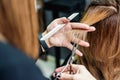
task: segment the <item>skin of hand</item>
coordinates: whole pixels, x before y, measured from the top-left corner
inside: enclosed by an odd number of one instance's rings
[[[69,65],[63,73],[62,72],[60,78],[58,79],[63,80],[96,80],[92,75],[86,68],[86,67],[82,65],[78,65],[72,64],[72,68],[73,74],[69,74],[69,69],[70,71],[69,67]],[[64,67],[59,67],[61,68],[57,68],[55,71],[56,73],[57,71],[57,73],[61,71]],[[54,77],[54,74],[53,75]]]
[[[72,50],[73,46],[71,43],[72,42],[74,42],[80,45],[85,47],[89,47],[89,43],[83,40],[76,38],[75,40],[74,34],[71,33],[73,32],[77,32],[81,34],[86,31],[86,32],[90,32],[95,31],[95,28],[93,27],[89,27],[88,25],[81,23],[76,23],[78,22],[72,23],[70,23],[68,19],[64,17],[62,18],[55,19],[52,23],[51,21],[51,24],[49,24],[46,30],[42,35],[44,36],[46,34],[59,24],[66,24],[64,27],[57,32],[51,37],[49,39],[45,40],[49,48],[54,46],[61,47],[65,47],[71,50]],[[77,55],[82,56],[82,53],[78,50],[76,50],[76,54],[79,54]]]

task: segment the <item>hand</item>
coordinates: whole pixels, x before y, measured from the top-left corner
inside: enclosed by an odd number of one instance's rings
[[[71,50],[72,50],[72,46],[73,47],[71,43],[72,42],[76,43],[82,46],[88,47],[89,45],[89,43],[84,41],[79,38],[77,38],[75,39],[73,32],[76,33],[76,32],[82,34],[82,32],[88,32],[95,31],[95,28],[93,27],[89,27],[88,25],[81,23],[70,23],[68,19],[64,17],[62,18],[55,19],[50,25],[49,24],[46,30],[43,34],[43,36],[53,29],[53,28],[59,24],[61,24],[65,23],[66,25],[60,30],[47,40],[46,41],[46,42],[48,46],[48,47],[57,46],[61,47],[65,47]],[[76,50],[76,53],[81,56],[82,56],[82,53],[78,50]]]
[[[69,67],[69,65],[63,73],[62,72],[60,78],[58,79],[63,80],[96,80],[86,68],[86,67],[82,65],[78,65],[72,64],[72,70],[74,74],[69,74],[69,69],[70,71]],[[56,73],[57,71],[57,73],[61,71],[64,67],[59,67],[61,68],[57,68],[55,71]]]

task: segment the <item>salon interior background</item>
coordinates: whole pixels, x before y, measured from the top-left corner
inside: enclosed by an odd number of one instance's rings
[[[77,21],[79,22],[82,15],[82,14],[86,8],[89,4],[91,0],[36,0],[36,10],[38,14],[38,18],[40,25],[39,24],[40,28],[40,32],[44,31],[45,30],[47,25],[53,20],[56,18],[63,17],[67,17],[71,14],[75,12],[79,12],[81,14],[78,16],[73,20],[71,21]],[[60,66],[62,63],[63,65],[63,63],[67,56],[69,56],[71,53],[71,51],[65,48],[62,48],[54,47],[50,49],[47,52],[47,54],[42,56],[41,59],[38,60],[36,64],[39,66],[37,67],[42,67],[42,72],[43,70],[44,75],[50,79],[51,75],[55,68]]]

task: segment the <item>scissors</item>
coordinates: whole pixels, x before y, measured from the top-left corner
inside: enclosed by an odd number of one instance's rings
[[[53,80],[57,80],[61,77],[61,73],[63,73],[66,69],[68,66],[70,70],[69,69],[69,73],[72,74],[73,70],[72,72],[72,66],[71,66],[74,60],[74,58],[75,52],[78,47],[78,44],[73,43],[75,44],[73,44],[72,53],[68,60],[66,65],[61,72],[60,72],[56,74],[56,78]],[[78,34],[74,35],[75,37],[76,38],[80,35]]]

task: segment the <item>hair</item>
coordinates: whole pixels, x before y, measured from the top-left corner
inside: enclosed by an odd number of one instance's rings
[[[120,1],[118,0],[98,0],[98,2],[94,2],[90,4],[90,5],[86,11],[81,21],[82,23],[86,23],[87,24],[95,27],[96,29],[96,31],[92,32],[86,34],[86,36],[85,40],[89,42],[90,43],[90,47],[86,48],[82,47],[78,48],[83,52],[84,56],[79,58],[78,63],[83,64],[87,67],[87,68],[93,75],[97,80],[120,80]]]
[[[38,57],[38,27],[37,16],[35,10],[34,0],[0,0],[0,33],[2,33],[2,34],[7,40],[7,42],[13,45],[23,51],[29,56],[35,59]]]

